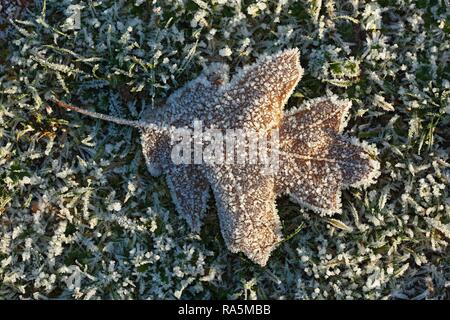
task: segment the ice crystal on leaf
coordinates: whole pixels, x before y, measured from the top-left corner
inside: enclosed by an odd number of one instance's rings
[[[351,102],[339,100],[334,96],[310,100],[299,108],[283,113],[284,106],[303,74],[299,61],[299,53],[297,49],[283,51],[275,55],[262,57],[254,64],[244,68],[228,82],[228,67],[223,64],[213,64],[197,78],[178,90],[169,97],[164,108],[140,122],[132,122],[92,113],[64,105],[75,110],[119,123],[140,127],[142,131],[142,146],[149,170],[154,176],[164,172],[177,210],[188,222],[195,231],[200,231],[202,216],[206,210],[210,187],[213,192],[217,205],[222,234],[228,248],[233,252],[242,252],[255,262],[264,266],[273,250],[282,240],[281,227],[275,203],[277,195],[287,194],[297,203],[318,212],[329,214],[341,212],[340,193],[343,187],[368,185],[373,182],[378,173],[378,163],[369,156],[368,146],[341,135]],[[232,129],[249,129],[261,134],[271,135],[271,130],[279,130],[280,138],[279,151],[280,169],[268,174],[263,164],[247,162],[241,163],[236,162],[177,164],[171,158],[173,128],[191,128],[196,120],[201,120],[205,125],[223,130]]]
[[[281,129],[281,148],[282,152],[281,173],[277,185],[280,192],[288,193],[293,201],[319,212],[326,214],[341,212],[340,189],[350,186],[356,187],[370,185],[379,174],[379,163],[372,159],[368,152],[369,146],[354,139],[341,135],[345,122],[346,115],[351,105],[350,101],[340,101],[334,96],[324,98],[320,98],[309,101],[299,108],[286,113]]]

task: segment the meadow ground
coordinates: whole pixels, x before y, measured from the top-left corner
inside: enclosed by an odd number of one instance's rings
[[[207,299],[211,298],[328,299],[448,299],[450,295],[450,204],[448,190],[450,175],[448,156],[450,151],[449,0],[309,1],[168,0],[162,1],[64,0],[14,1],[1,1],[0,19],[0,298],[133,299]],[[145,167],[138,130],[88,118],[50,106],[47,99],[54,96],[93,110],[134,120],[147,108],[161,106],[166,96],[199,74],[203,67],[214,61],[228,62],[232,71],[255,60],[258,56],[298,46],[305,74],[288,103],[288,109],[308,99],[332,93],[353,101],[347,132],[377,146],[382,176],[366,190],[348,189],[343,194],[343,213],[328,220],[281,197],[277,203],[286,240],[276,250],[264,269],[240,255],[230,253],[224,245],[213,201],[200,234],[192,233],[185,222],[176,215],[164,178],[152,178]],[[6,20],[21,10],[15,21]]]

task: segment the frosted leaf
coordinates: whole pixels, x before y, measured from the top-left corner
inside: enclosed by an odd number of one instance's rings
[[[298,108],[284,114],[283,107],[302,76],[303,70],[300,66],[298,49],[293,49],[260,58],[256,63],[241,70],[228,83],[228,67],[223,64],[213,64],[204,70],[201,75],[173,93],[167,100],[165,107],[147,115],[140,121],[131,121],[98,114],[57,102],[61,106],[96,117],[118,123],[131,125],[141,129],[143,151],[149,171],[154,175],[165,173],[174,203],[179,214],[185,218],[195,232],[200,230],[202,217],[206,209],[210,186],[216,199],[222,235],[228,248],[233,252],[242,252],[253,261],[264,266],[274,249],[282,239],[280,223],[275,204],[276,196],[288,193],[293,201],[321,213],[331,214],[341,210],[341,189],[348,186],[363,186],[373,183],[378,174],[378,163],[369,157],[369,151],[374,153],[376,149],[341,135],[350,105],[349,101],[340,101],[335,97],[314,99]],[[193,129],[199,119],[207,127],[213,126],[219,132],[231,129],[248,129],[260,136],[270,137],[275,129],[279,132],[280,144],[278,150],[268,148],[279,155],[279,170],[266,172],[265,164],[235,161],[230,163],[176,163],[171,156],[174,144],[173,129]],[[248,138],[240,142],[248,151],[251,147]]]
[[[245,67],[233,77],[230,83],[220,89],[221,93],[219,100],[228,109],[228,118],[218,120],[227,128],[235,128],[240,127],[258,130],[273,127],[278,127],[280,121],[283,113],[282,109],[303,74],[303,70],[300,66],[299,59],[299,53],[297,49],[290,49],[272,56],[265,56],[260,58],[255,64]],[[223,118],[223,114],[219,117]]]
[[[371,159],[367,151],[369,147],[362,144],[355,140],[351,140],[339,134],[345,126],[345,118],[351,103],[344,101],[339,101],[333,96],[313,100],[287,114],[281,126],[280,135],[281,146],[280,171],[276,184],[279,193],[289,194],[294,202],[325,214],[341,212],[340,194],[342,187],[366,185],[372,183],[374,178],[378,176],[378,162]]]
[[[173,201],[179,214],[183,215],[188,223],[194,231],[199,232],[201,225],[201,219],[206,211],[208,198],[209,198],[209,185],[208,181],[199,168],[195,165],[172,165],[168,170],[166,177]]]
[[[242,252],[255,262],[263,266],[265,265],[272,251],[281,240],[281,227],[275,204],[276,197],[273,177],[264,176],[258,166],[247,166],[243,167],[222,165],[215,167],[209,171],[208,178],[211,184],[217,204],[222,234],[229,249],[233,252]]]

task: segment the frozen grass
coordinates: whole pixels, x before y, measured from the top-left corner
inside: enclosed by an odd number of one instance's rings
[[[0,298],[45,298],[190,299],[225,298],[372,299],[387,298],[448,299],[450,287],[450,206],[448,187],[450,178],[449,81],[449,4],[447,0],[390,1],[223,1],[114,1],[110,0],[76,1],[81,11],[81,30],[73,30],[68,8],[72,1],[42,0],[27,8],[13,25],[0,18],[0,282]],[[282,198],[277,201],[287,240],[276,250],[265,269],[226,249],[221,236],[213,202],[201,234],[193,234],[176,213],[163,179],[152,178],[145,167],[137,130],[105,123],[48,106],[47,99],[53,95],[99,112],[135,119],[147,108],[160,106],[168,95],[198,74],[203,66],[215,61],[228,61],[232,70],[255,60],[256,56],[291,47],[300,47],[305,74],[289,103],[289,108],[329,91],[354,101],[347,131],[378,147],[382,173],[377,183],[366,190],[346,190],[343,195],[343,214],[327,220]]]

